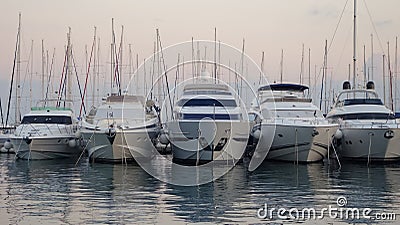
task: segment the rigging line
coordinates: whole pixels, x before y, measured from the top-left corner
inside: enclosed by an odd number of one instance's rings
[[[1,117],[1,121],[3,128],[5,127],[4,124],[3,115],[2,102],[0,97],[0,109]]]
[[[12,72],[10,88],[9,93],[9,95],[7,107],[6,123],[5,125],[9,124],[8,123],[9,114],[11,101],[13,85],[14,79],[17,55],[17,51],[19,50],[18,46],[20,41],[19,39],[20,31],[19,28],[17,34],[16,46],[14,54],[13,68]]]
[[[163,50],[160,36],[159,35],[159,31],[157,28],[157,33],[160,49],[161,56],[162,62],[164,69],[164,74],[167,87],[169,101],[171,110],[172,118],[173,120],[174,118],[173,107],[170,95],[170,91],[169,84],[167,76],[167,70],[163,54]]]
[[[72,48],[71,50],[71,55],[73,66],[75,73],[77,81],[79,91],[81,99],[82,99],[82,103],[84,111],[85,115],[86,113],[86,109],[85,105],[83,101],[84,98],[82,92],[80,83],[77,71],[74,57],[72,53]],[[69,100],[71,100],[70,98]]]
[[[380,39],[374,23],[373,22],[372,17],[366,2],[367,1],[363,0],[364,4],[366,9],[371,23],[375,33],[378,39],[379,44],[382,52],[385,52],[381,41]]]
[[[177,65],[176,69],[175,80],[174,85],[173,100],[173,105],[175,105],[175,100],[177,85],[177,81],[179,78],[179,71],[180,67],[179,69],[180,59],[180,54],[178,53]]]
[[[345,10],[348,3],[348,0],[346,0],[346,2],[342,10],[339,20],[337,24],[333,35],[331,39],[330,44],[328,48],[328,53],[332,45],[338,29],[343,16]]]
[[[81,95],[81,100],[82,100],[80,108],[79,118],[81,118],[82,112],[82,107],[85,108],[84,101],[85,96],[86,94],[88,79],[91,65],[95,43],[96,37],[94,37],[94,40],[92,46],[89,62],[87,70],[85,84],[84,88],[83,95]],[[77,77],[79,88],[80,89],[79,81],[78,76]],[[86,111],[85,109],[85,113],[86,115]]]
[[[61,95],[63,94],[61,94],[64,77],[64,74],[66,71],[67,56],[69,47],[68,45],[66,48],[64,61],[62,73],[59,87],[57,99],[56,105],[58,108],[59,104],[59,99],[60,101],[62,97]]]
[[[49,75],[48,80],[46,91],[45,99],[43,100],[45,100],[44,104],[46,105],[46,101],[48,98],[49,87],[51,82],[51,76],[53,68],[54,61],[55,55],[55,49],[54,47],[52,61],[50,67],[50,71]]]

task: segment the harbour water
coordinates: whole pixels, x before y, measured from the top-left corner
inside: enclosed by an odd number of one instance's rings
[[[400,213],[400,164],[366,166],[368,165],[342,162],[342,168],[338,169],[337,164],[320,163],[305,165],[295,165],[290,163],[266,162],[253,172],[247,170],[246,163],[242,163],[233,168],[229,173],[213,182],[199,186],[191,187],[177,186],[162,182],[147,174],[140,166],[133,164],[124,165],[92,164],[85,158],[75,165],[75,160],[59,160],[31,161],[15,160],[14,155],[0,154],[0,224],[208,224],[290,224],[299,222],[305,224],[341,224],[368,223],[397,224],[400,219],[379,221],[365,218],[330,218],[327,214],[322,218],[299,220],[283,219],[276,217],[263,219],[256,215],[267,204],[269,208],[312,208],[319,209],[326,208],[330,205],[337,207],[337,198],[341,196],[347,199],[346,207],[357,208],[371,208],[374,213]]]

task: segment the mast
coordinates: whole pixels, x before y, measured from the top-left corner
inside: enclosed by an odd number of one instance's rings
[[[29,91],[30,99],[29,104],[31,109],[32,105],[32,84],[33,68],[33,50],[34,40],[31,40],[31,48],[30,53],[31,63],[30,67],[31,66],[29,81]]]
[[[354,11],[353,32],[353,89],[357,88],[356,87],[356,4],[357,0],[354,0]]]
[[[395,64],[394,73],[395,79],[394,86],[395,84],[394,91],[395,89],[394,94],[394,110],[396,109],[397,103],[396,105],[397,93],[397,68],[398,66],[397,61],[398,63],[397,58],[398,51],[397,53],[398,47],[397,49],[398,45],[397,46],[398,42],[398,38],[396,35],[395,50]]]
[[[367,78],[366,67],[366,48],[364,44],[363,49],[363,73],[364,77],[363,75],[364,80],[363,82],[363,86],[366,87]]]
[[[373,80],[374,79],[373,75],[374,67],[374,59],[373,61],[374,57],[374,53],[373,42],[373,34],[371,34],[371,78],[370,76],[369,80]]]
[[[44,46],[44,40],[42,39],[41,51],[42,57],[42,66],[41,83],[41,98],[44,99],[44,85],[45,69],[45,55],[44,51],[45,53]]]
[[[69,32],[67,36],[68,42],[68,48],[67,63],[68,61],[67,68],[67,72],[68,70],[67,77],[66,96],[66,100],[72,100],[72,92],[71,85],[72,70],[73,66],[72,65],[72,52],[71,35],[71,29],[69,26]]]
[[[383,85],[383,94],[384,104],[386,107],[386,86],[385,82],[386,84],[385,79],[385,54],[383,54],[383,65],[382,69],[383,73],[382,71]]]
[[[300,79],[299,83],[302,84],[303,84],[303,79],[304,73],[303,75],[304,71],[304,42],[302,45],[302,49],[301,64]]]
[[[21,99],[20,72],[20,65],[21,61],[20,56],[20,49],[21,43],[20,45],[21,40],[20,35],[21,37],[21,13],[19,13],[19,21],[17,41],[18,43],[17,49],[16,66],[17,64],[16,73],[16,101],[15,120],[16,124],[19,124],[20,122],[20,111]]]
[[[264,70],[264,50],[262,53],[261,66],[260,68],[261,70],[258,84],[260,87],[262,79],[263,78]]]
[[[389,42],[387,42],[388,50],[388,67],[389,83],[389,100],[390,108],[393,112],[394,111],[393,100],[393,74],[391,69],[390,60],[390,46]]]
[[[283,81],[283,55],[284,53],[282,48],[281,52],[281,56],[280,69],[280,83],[284,82]]]
[[[97,29],[95,25],[94,29],[94,33],[93,46],[94,46],[93,51],[93,63],[94,61],[93,67],[92,84],[93,85],[92,90],[92,106],[95,106],[95,99],[96,81],[96,68],[97,70],[96,61],[96,33]]]
[[[112,95],[113,94],[114,84],[115,69],[114,56],[114,47],[115,43],[114,28],[114,18],[112,18],[112,31],[111,52],[110,50],[111,58],[111,89],[110,91]]]
[[[308,85],[311,89],[311,50],[309,47],[308,56]],[[309,92],[309,97],[310,95],[310,90]]]
[[[217,59],[217,29],[215,26],[214,31],[214,74],[215,84],[217,81],[217,61],[216,63]]]

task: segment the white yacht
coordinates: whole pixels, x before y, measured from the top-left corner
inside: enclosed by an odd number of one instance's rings
[[[132,161],[137,157],[151,157],[153,153],[153,143],[159,132],[159,121],[157,116],[153,109],[152,105],[146,105],[144,96],[126,95],[118,95],[112,94],[97,108],[93,108],[91,111],[81,123],[81,134],[86,143],[86,148],[91,161],[120,162]]]
[[[347,81],[343,83],[343,90],[338,96],[331,111],[327,115],[327,119],[332,122],[341,124],[336,135],[335,134],[337,150],[340,157],[354,160],[379,161],[400,160],[400,132],[399,123],[397,123],[393,112],[386,107],[378,96],[374,89],[374,83],[370,81],[367,84],[366,89],[351,89],[350,83]]]
[[[79,141],[75,136],[78,126],[72,110],[73,109],[62,106],[52,107],[45,106],[41,107],[33,107],[28,114],[24,115],[20,125],[16,129],[11,138],[11,142],[16,154],[16,158],[31,160],[52,159],[78,156],[81,152],[79,145]]]
[[[193,83],[184,85],[182,94],[176,103],[173,108],[173,119],[167,122],[167,132],[171,145],[173,161],[180,164],[191,165],[197,165],[213,161],[218,162],[235,163],[241,158],[246,146],[250,131],[248,121],[239,101],[227,85],[223,84],[219,84],[205,72],[202,72],[201,76],[194,79]]]
[[[260,141],[265,143],[257,145],[255,152],[262,152],[269,151],[267,154],[267,159],[304,163],[315,162],[323,160],[327,155],[333,136],[337,129],[338,124],[329,124],[319,109],[311,103],[311,99],[306,97],[305,92],[308,88],[307,86],[289,83],[281,83],[279,84],[273,84],[262,86],[258,89],[258,103],[256,106],[261,112],[262,121],[255,126],[252,130],[260,130]]]

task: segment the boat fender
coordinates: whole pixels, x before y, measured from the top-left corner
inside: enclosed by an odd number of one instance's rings
[[[6,141],[5,141],[4,145],[5,149],[9,150],[10,149],[13,147],[12,143],[8,140]]]
[[[29,144],[28,145],[32,142],[32,139],[31,139],[27,136],[22,139],[27,143],[25,144]]]
[[[319,134],[318,130],[314,129],[312,133],[312,137],[314,137],[318,135],[319,135]]]
[[[68,141],[68,146],[72,148],[73,148],[77,146],[77,143],[75,139],[72,139]]]
[[[384,137],[388,139],[390,139],[394,137],[394,131],[392,130],[388,130],[384,133]]]
[[[261,134],[261,133],[260,129],[255,130],[252,134],[253,138],[258,140],[260,138]]]
[[[116,130],[113,128],[109,128],[106,132],[107,136],[112,137],[114,137],[116,134]]]
[[[81,134],[80,130],[79,130],[75,132],[75,136],[78,140],[79,139],[82,137],[82,132]]]
[[[338,140],[343,138],[343,132],[339,129],[335,132],[334,137],[334,138]]]
[[[166,133],[163,133],[159,136],[159,140],[161,144],[167,145],[169,143],[169,139],[167,134]]]

